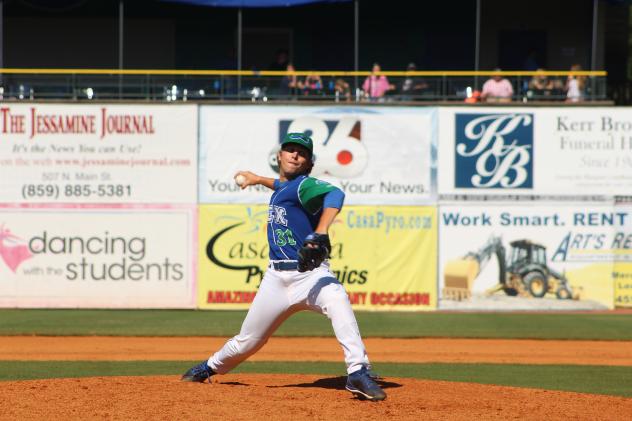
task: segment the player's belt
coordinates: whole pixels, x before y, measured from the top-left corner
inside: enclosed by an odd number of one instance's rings
[[[281,271],[293,271],[298,269],[298,262],[296,261],[281,261],[279,262],[270,262],[272,267],[276,270]]]

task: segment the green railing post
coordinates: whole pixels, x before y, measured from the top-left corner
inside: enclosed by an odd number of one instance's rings
[[[72,73],[70,79],[70,85],[72,97],[73,100],[77,100],[77,93],[76,78],[76,74]]]
[[[144,89],[145,95],[146,100],[149,101],[151,100],[151,87],[150,89],[151,83],[150,85],[151,76],[150,74],[146,74],[144,79],[145,85]]]

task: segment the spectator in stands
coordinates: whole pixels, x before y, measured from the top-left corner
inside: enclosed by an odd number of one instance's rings
[[[297,78],[296,74],[288,74],[283,77],[281,81],[281,95],[294,97],[298,95],[302,88],[302,84]],[[296,70],[292,63],[288,63],[286,69],[287,72],[295,72]]]
[[[536,73],[529,82],[528,87],[532,97],[536,99],[543,99],[549,98],[552,94],[555,88],[555,84],[553,80],[548,78],[544,73],[543,75],[544,69],[539,68]]]
[[[480,102],[480,98],[481,92],[478,90],[471,90],[471,88],[467,88],[466,92],[466,97],[464,101],[465,103],[469,103],[470,104]]]
[[[419,97],[428,89],[428,85],[425,80],[419,77],[407,75],[402,82],[400,89],[401,95],[401,100],[411,100]],[[417,70],[415,63],[408,63],[407,70],[409,72],[413,72]]]
[[[370,100],[377,101],[382,101],[387,91],[395,89],[393,85],[389,84],[387,77],[379,74],[381,71],[381,67],[377,62],[373,66],[371,75],[367,76],[363,84],[362,88],[366,97]]]
[[[481,100],[488,102],[510,102],[514,93],[512,84],[500,74],[500,68],[494,69],[495,74],[488,80],[484,83],[481,94]]]
[[[323,84],[320,76],[317,73],[311,72],[305,79],[302,85],[302,88],[305,95],[318,95],[322,94]]]
[[[336,98],[336,101],[342,100],[347,102],[351,101],[351,94],[350,87],[349,83],[342,79],[337,79],[334,86],[334,90]]]
[[[566,102],[578,102],[584,100],[585,76],[581,76],[574,74],[570,74],[567,79],[566,86]],[[582,67],[578,64],[571,65],[571,72],[576,71],[582,71]]]

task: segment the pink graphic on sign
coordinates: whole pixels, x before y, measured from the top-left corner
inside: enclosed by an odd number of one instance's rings
[[[4,224],[0,226],[0,255],[7,266],[15,273],[18,266],[24,261],[32,257],[32,254],[27,246],[24,242],[24,240],[12,234],[9,229],[5,229]]]

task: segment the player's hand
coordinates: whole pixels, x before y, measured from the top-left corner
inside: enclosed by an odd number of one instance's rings
[[[303,246],[298,253],[298,271],[301,272],[311,271],[320,266],[323,261],[328,258],[331,248],[329,237],[327,234],[312,233],[307,236],[304,241]]]
[[[238,171],[234,176],[235,181],[239,185],[242,190],[249,186],[258,184],[258,179],[259,177],[255,174],[249,171]]]

